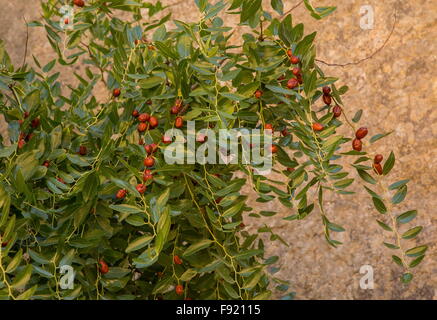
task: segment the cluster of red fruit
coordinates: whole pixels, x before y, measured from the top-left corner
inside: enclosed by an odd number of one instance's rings
[[[23,148],[27,141],[28,142],[33,137],[33,133],[31,132],[26,133],[25,131],[21,131],[19,136],[18,143],[18,147],[19,149]],[[40,124],[40,120],[37,116],[37,118],[34,118],[31,122],[31,130],[33,130],[37,128]],[[23,113],[23,118],[26,119],[31,115],[27,111]],[[17,121],[20,125],[21,126],[25,120],[21,119]]]
[[[361,140],[368,134],[368,130],[366,127],[362,127],[358,129],[355,134],[355,138],[352,143],[353,150],[357,151],[361,151],[362,149],[362,142]]]
[[[323,98],[322,96],[323,102],[327,105],[331,105],[332,102],[331,89],[329,86],[324,86],[322,90],[323,92]],[[340,117],[341,113],[342,113],[342,109],[339,105],[335,105],[332,110],[334,117],[336,118]]]
[[[376,172],[380,175],[382,175],[383,171],[381,164],[381,163],[383,159],[383,155],[379,154],[377,154],[376,156],[375,154],[373,166]]]
[[[138,110],[134,110],[132,113],[132,116],[137,118],[140,123],[138,125],[137,129],[140,133],[145,131],[149,129],[153,129],[157,127],[159,123],[158,118],[154,116],[151,116],[147,113],[145,113],[139,114]]]

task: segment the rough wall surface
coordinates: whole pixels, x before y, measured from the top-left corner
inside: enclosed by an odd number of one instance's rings
[[[336,238],[345,244],[337,249],[330,248],[324,240],[321,221],[317,211],[302,221],[289,222],[280,219],[292,213],[284,208],[274,219],[247,219],[246,223],[252,230],[266,222],[289,243],[289,247],[276,243],[267,245],[269,253],[279,255],[281,271],[277,274],[282,278],[289,280],[299,299],[437,299],[437,266],[436,262],[437,222],[437,78],[433,69],[437,62],[436,51],[437,25],[435,13],[437,4],[432,0],[392,0],[388,1],[366,0],[324,0],[313,1],[316,6],[337,5],[338,9],[334,14],[320,21],[313,20],[301,4],[292,11],[294,23],[304,22],[307,33],[318,30],[317,43],[318,58],[326,62],[342,64],[361,60],[371,55],[383,45],[395,24],[393,33],[383,48],[370,58],[358,64],[353,64],[343,67],[322,65],[326,74],[340,78],[340,84],[346,84],[351,88],[343,100],[350,117],[359,109],[365,110],[361,122],[369,128],[370,135],[394,130],[393,134],[375,145],[375,150],[387,156],[391,149],[397,154],[397,163],[390,177],[393,182],[405,178],[411,178],[408,196],[398,211],[417,208],[420,214],[416,222],[425,227],[418,241],[429,244],[428,257],[415,269],[415,279],[407,287],[399,282],[400,270],[391,260],[391,251],[382,245],[382,241],[390,241],[374,221],[377,215],[366,192],[360,187],[355,187],[356,196],[327,197],[327,215],[335,222],[342,224],[347,229]],[[23,59],[26,32],[23,16],[29,21],[39,18],[39,0],[0,0],[0,25],[1,35],[15,63],[19,64]],[[42,30],[31,28],[27,58],[30,63],[32,54],[48,63],[54,56]],[[166,4],[175,4],[169,8],[175,18],[196,21],[198,14],[192,1],[162,0]],[[373,290],[364,290],[359,288],[360,267],[367,264],[374,266],[375,286]],[[364,5],[371,5],[375,13],[374,29],[361,30],[359,8]],[[72,82],[71,73],[64,71],[61,78],[65,82]],[[300,0],[286,1],[286,11],[298,4]],[[229,17],[225,23],[233,25],[237,22]],[[237,33],[233,38],[237,43],[241,33]],[[351,132],[344,128],[344,134],[350,136]],[[106,92],[95,92],[99,96]],[[265,207],[279,205],[274,203]]]

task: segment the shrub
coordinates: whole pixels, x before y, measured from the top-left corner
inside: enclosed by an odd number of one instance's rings
[[[403,270],[402,280],[407,283],[412,277],[411,269],[422,261],[427,247],[423,245],[410,248],[403,241],[417,236],[423,227],[400,230],[417,215],[415,209],[398,215],[395,206],[405,199],[408,181],[389,182],[388,176],[395,163],[395,154],[374,155],[370,146],[388,134],[377,134],[368,139],[368,128],[357,128],[361,111],[350,120],[341,98],[349,89],[345,86],[337,88],[335,78],[326,76],[315,60],[314,33],[305,36],[303,24],[293,25],[291,15],[275,18],[283,13],[282,0],[272,0],[272,8],[263,8],[260,0],[235,0],[230,3],[195,0],[202,16],[198,23],[175,21],[173,30],[164,25],[171,17],[155,18],[165,8],[159,1],[154,5],[140,1],[75,1],[74,16],[71,7],[61,7],[57,0],[42,1],[43,19],[28,24],[33,27],[45,27],[49,42],[59,57],[43,66],[35,56],[33,66],[13,67],[3,46],[0,50],[0,90],[1,112],[8,123],[8,139],[3,138],[0,153],[0,243],[0,297],[6,299],[268,299],[275,287],[286,298],[292,297],[287,282],[275,277],[277,257],[265,257],[262,233],[269,235],[269,241],[285,241],[266,225],[253,234],[244,230],[243,217],[275,216],[276,211],[260,211],[249,206],[241,189],[246,183],[251,185],[259,203],[275,201],[293,213],[283,220],[303,220],[318,207],[326,240],[333,248],[341,244],[333,235],[345,229],[329,217],[324,205],[323,194],[351,195],[347,188],[357,181],[348,172],[355,169],[379,214],[377,224],[394,236],[394,243],[383,243],[395,252],[393,259]],[[257,164],[167,164],[163,152],[172,145],[164,133],[175,126],[187,134],[186,122],[195,120],[197,129],[261,128],[273,130],[273,170],[284,177],[280,182],[256,173]],[[242,25],[250,29],[237,45],[229,43],[233,28],[224,26],[223,14],[238,14]],[[86,66],[83,73],[72,73],[77,79],[77,86],[63,87],[54,68],[70,71],[69,65]],[[75,273],[74,288],[63,290],[62,266],[72,266]],[[304,1],[312,15],[319,19],[336,8],[314,8]],[[108,99],[98,99],[92,94],[100,81],[108,92]],[[350,128],[350,138],[336,132],[344,123]],[[204,136],[197,136],[196,148],[207,142]],[[337,164],[346,157],[347,166]],[[148,9],[148,16],[143,19],[144,9]]]

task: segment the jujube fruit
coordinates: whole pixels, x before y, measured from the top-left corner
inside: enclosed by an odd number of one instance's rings
[[[363,127],[359,128],[356,132],[356,134],[355,134],[357,139],[362,139],[367,135],[368,131],[369,130],[365,127]]]
[[[155,163],[155,161],[153,157],[148,157],[144,159],[144,165],[147,167],[153,167]]]
[[[139,184],[136,186],[136,190],[141,194],[142,194],[146,191],[147,187],[147,186],[143,184]]]
[[[100,260],[99,263],[99,269],[100,273],[105,274],[109,272],[109,268],[107,264],[104,260]]]
[[[175,291],[177,295],[182,295],[184,291],[184,289],[182,285],[178,285],[175,287]]]
[[[137,128],[139,132],[143,132],[147,130],[147,124],[143,122],[139,123]]]
[[[121,189],[117,191],[116,196],[117,199],[122,199],[126,196],[127,192],[126,190],[122,189]]]
[[[120,89],[117,88],[113,90],[113,97],[119,97],[121,93]]]
[[[260,99],[263,94],[264,93],[260,90],[257,90],[255,93],[255,97],[258,99]]]
[[[383,171],[382,167],[380,163],[374,163],[373,166],[374,170],[376,171],[378,175],[382,175]]]
[[[157,127],[159,123],[157,118],[153,116],[151,116],[149,120],[149,123],[152,128],[153,128]]]
[[[74,6],[75,5],[79,7],[84,7],[85,3],[84,4],[84,0],[74,0],[73,4],[74,2]]]
[[[149,121],[150,117],[151,116],[147,113],[143,113],[139,115],[138,120],[141,122],[145,122]]]
[[[313,123],[312,127],[314,131],[321,131],[325,128],[324,127],[322,124],[318,123]]]
[[[174,263],[180,265],[183,263],[182,259],[177,255],[175,255],[173,259]]]
[[[323,95],[323,99],[322,97],[324,103],[327,105],[330,105],[332,103],[332,99],[330,95]]]
[[[287,84],[287,88],[289,89],[293,89],[299,85],[299,83],[297,79],[293,78],[292,78],[288,80]]]
[[[334,106],[334,107],[332,111],[335,118],[336,118],[340,117],[342,112],[342,108],[338,105]]]
[[[352,143],[353,150],[357,151],[361,151],[362,149],[362,143],[360,139],[354,139]]]
[[[175,121],[175,127],[177,128],[181,128],[183,125],[183,118],[181,117],[177,117]]]
[[[84,146],[80,146],[79,149],[79,154],[83,156],[85,156],[87,153],[87,148]]]
[[[374,159],[374,163],[377,164],[381,163],[383,160],[383,155],[379,154],[378,154],[376,155],[375,155]]]
[[[329,95],[331,91],[331,88],[328,86],[324,86],[322,89],[324,95]]]
[[[293,64],[297,64],[301,61],[300,60],[297,56],[293,56],[290,58],[290,62]]]

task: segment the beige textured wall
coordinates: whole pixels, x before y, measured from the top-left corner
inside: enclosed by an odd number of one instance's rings
[[[416,268],[414,281],[406,286],[399,282],[400,270],[391,260],[391,251],[383,246],[384,234],[374,221],[377,215],[366,192],[357,186],[355,196],[327,197],[327,212],[332,221],[340,223],[348,230],[336,237],[345,244],[337,249],[330,248],[324,240],[320,217],[316,211],[302,221],[287,222],[279,218],[293,214],[280,207],[280,213],[275,219],[261,220],[248,219],[246,224],[253,228],[266,222],[290,243],[289,248],[276,243],[268,245],[268,252],[281,255],[279,276],[290,281],[298,299],[437,299],[437,267],[436,263],[437,217],[437,80],[434,69],[436,65],[437,39],[436,16],[437,3],[433,0],[342,0],[313,1],[316,6],[337,5],[338,9],[334,14],[320,21],[312,19],[302,5],[293,10],[293,21],[305,23],[306,32],[318,31],[317,44],[318,58],[330,63],[342,63],[357,61],[370,55],[384,43],[393,27],[395,9],[397,13],[397,21],[393,34],[385,47],[371,58],[359,64],[342,67],[323,66],[326,73],[340,78],[340,82],[349,86],[350,90],[343,100],[351,117],[359,108],[365,110],[361,123],[369,128],[369,135],[394,130],[393,134],[377,145],[375,150],[387,156],[390,149],[394,150],[397,156],[397,162],[391,177],[394,181],[404,178],[411,178],[409,193],[399,211],[418,208],[419,218],[415,221],[426,227],[419,237],[420,243],[426,243],[430,246],[426,260]],[[29,21],[38,18],[38,0],[0,0],[1,13],[0,18],[0,38],[4,39],[15,63],[20,63],[23,59],[25,32],[22,15]],[[28,61],[33,54],[47,63],[53,55],[41,29],[30,29]],[[175,18],[195,21],[198,17],[192,1],[162,0],[175,5],[170,8]],[[373,265],[375,272],[375,290],[363,290],[359,288],[359,268],[365,264]],[[373,30],[362,30],[359,26],[359,10],[362,5],[372,5],[375,11],[375,24]],[[286,10],[298,4],[300,0],[286,1]],[[67,82],[71,81],[68,71],[63,73],[62,80]],[[266,208],[278,205],[269,203]],[[344,128],[344,134],[352,134]],[[236,24],[230,19],[227,24]],[[240,41],[236,35],[233,41]]]

